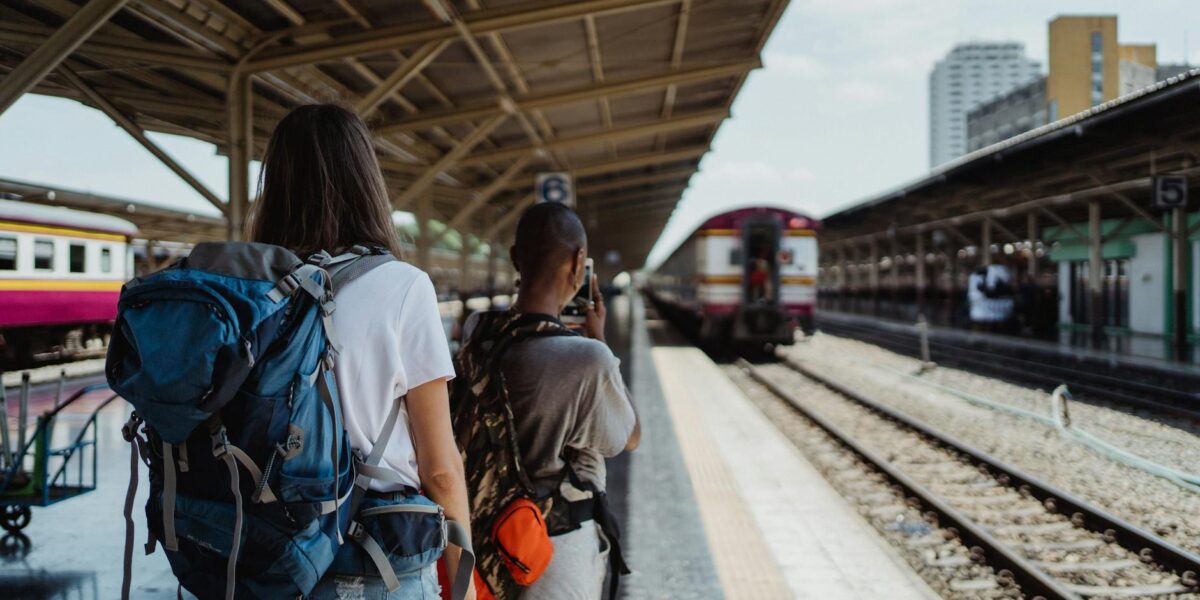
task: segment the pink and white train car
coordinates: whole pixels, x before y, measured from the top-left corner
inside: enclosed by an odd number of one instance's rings
[[[117,300],[121,285],[134,274],[128,243],[138,230],[134,224],[115,217],[0,198],[0,368],[26,365],[37,356],[50,354],[52,358],[65,358],[92,350],[94,355],[102,349],[116,315]]]
[[[753,346],[792,344],[797,326],[811,334],[816,301],[817,251],[816,233],[820,226],[819,221],[793,211],[770,207],[753,207],[739,209],[713,216],[700,226],[649,278],[646,289],[652,300],[684,327],[692,329],[705,342]]]

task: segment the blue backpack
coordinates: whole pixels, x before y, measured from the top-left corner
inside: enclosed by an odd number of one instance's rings
[[[369,458],[354,454],[344,430],[333,367],[339,347],[333,335],[334,289],[395,258],[380,249],[357,246],[338,257],[322,252],[305,261],[283,247],[256,243],[202,243],[174,266],[128,283],[122,288],[106,366],[108,384],[135,408],[122,433],[131,444],[131,478],[125,505],[126,531],[123,598],[129,598],[133,536],[132,508],[140,459],[150,467],[150,496],[145,509],[150,532],[146,553],[161,542],[180,585],[200,598],[292,598],[308,595],[336,558],[345,563],[347,552],[364,553],[391,588],[399,586],[395,573],[423,566],[394,559],[408,555],[432,563],[448,542],[465,547],[453,589],[457,598],[464,594],[473,563],[464,529],[427,505],[414,509],[403,505],[384,511],[391,522],[356,514],[371,479],[387,479],[390,472],[377,466],[401,405],[397,400]],[[342,545],[347,538],[358,545]]]

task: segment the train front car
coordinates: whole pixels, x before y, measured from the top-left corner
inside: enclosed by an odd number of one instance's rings
[[[703,342],[713,346],[730,345],[740,348],[761,348],[767,345],[787,345],[793,343],[796,327],[811,334],[816,300],[817,251],[816,236],[819,222],[804,215],[778,208],[752,207],[732,211],[711,217],[672,254],[652,277],[649,290],[656,303],[684,328],[692,331]]]
[[[40,360],[61,359],[101,353],[114,320],[120,287],[132,274],[132,261],[127,242],[138,231],[132,223],[118,218],[73,210],[0,199],[0,308],[0,369],[26,366]]]

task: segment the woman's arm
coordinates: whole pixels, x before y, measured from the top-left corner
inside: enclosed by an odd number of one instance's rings
[[[458,521],[470,532],[470,518],[463,463],[453,436],[446,379],[437,379],[408,390],[407,399],[408,411],[413,434],[421,486],[424,493],[444,508],[447,518]],[[459,562],[458,549],[448,550],[446,556],[448,573],[452,581]],[[473,584],[467,595],[467,600],[473,600],[475,596]]]

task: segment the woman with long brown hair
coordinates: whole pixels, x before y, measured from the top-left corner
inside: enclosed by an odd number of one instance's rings
[[[369,455],[394,402],[401,402],[399,416],[379,465],[396,473],[395,481],[372,480],[367,495],[388,498],[421,492],[443,507],[447,517],[470,527],[462,463],[452,434],[447,385],[454,373],[431,279],[410,264],[394,261],[379,266],[337,290],[332,329],[343,345],[334,366],[345,427],[353,448]],[[259,180],[259,194],[248,229],[249,240],[286,246],[303,258],[320,251],[335,253],[357,246],[381,248],[400,257],[391,207],[367,127],[355,113],[335,105],[299,106],[278,123],[267,147]],[[332,571],[323,578],[310,598],[438,598],[437,570],[431,566],[418,573],[400,576],[401,588],[389,594],[381,578]],[[447,552],[448,573],[456,572],[458,554]]]

